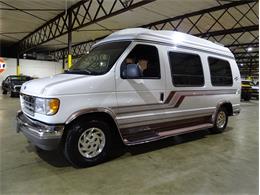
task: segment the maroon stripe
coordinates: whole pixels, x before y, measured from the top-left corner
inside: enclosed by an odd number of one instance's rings
[[[180,106],[180,105],[183,101],[186,96],[181,96],[178,100],[175,106],[173,107],[176,108]]]
[[[185,91],[171,91],[166,99],[164,103],[165,105],[168,104],[170,107],[169,102],[170,103],[176,94],[183,92],[190,93],[190,94],[180,96],[179,98],[178,96],[177,102],[174,107],[175,108],[179,107],[183,101],[186,96],[197,96],[210,95],[235,94],[236,92],[237,91],[233,89],[229,89],[227,90],[213,90],[215,91],[207,90],[203,90]],[[154,103],[154,104],[150,104],[134,105],[124,106],[113,108],[112,106],[112,109],[121,109],[125,108],[138,106],[139,107],[144,106],[148,107],[146,106],[160,105],[160,106],[164,104]],[[154,109],[143,109],[146,110],[157,110],[157,108],[152,108]],[[174,101],[173,104],[174,106]]]
[[[164,104],[168,104],[172,99],[176,92],[174,91],[172,91],[169,95],[164,103]]]
[[[228,90],[220,90],[210,91],[210,90],[208,91],[204,90],[206,91],[201,90],[203,91],[180,91],[181,92],[189,92],[190,94],[180,96],[175,105],[174,108],[178,108],[181,104],[186,96],[196,96],[211,95],[216,95],[227,94],[226,91]],[[236,91],[234,90],[231,91],[235,91],[233,93]],[[176,93],[179,92],[178,90]],[[195,94],[193,93],[195,92]]]

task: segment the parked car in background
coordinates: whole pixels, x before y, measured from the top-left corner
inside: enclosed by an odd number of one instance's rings
[[[13,97],[19,95],[22,84],[28,81],[33,79],[32,77],[28,76],[23,76],[25,75],[19,76],[13,75],[9,75],[2,83],[2,93],[5,94],[10,93],[10,97]]]
[[[241,99],[246,100],[244,101],[249,101],[251,99],[252,95],[252,85],[253,85],[251,80],[242,80],[241,83]]]
[[[258,101],[259,97],[259,82],[255,83],[253,83],[252,88],[252,97],[256,98]]]

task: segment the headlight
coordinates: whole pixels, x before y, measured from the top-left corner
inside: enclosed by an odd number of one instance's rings
[[[45,99],[41,98],[36,98],[35,101],[35,111],[36,113],[45,114],[46,113],[45,110]]]
[[[54,98],[50,99],[40,98],[37,97],[35,100],[35,112],[41,114],[49,115],[53,115],[57,113],[60,104],[59,99]]]

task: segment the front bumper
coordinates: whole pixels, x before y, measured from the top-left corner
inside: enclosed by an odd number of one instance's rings
[[[233,110],[233,116],[235,116],[239,114],[241,110],[240,104],[236,104],[232,106]]]
[[[259,96],[259,91],[255,90],[252,91],[252,96],[255,97]]]
[[[47,150],[53,150],[57,148],[58,147],[61,140],[64,129],[64,125],[48,125],[34,120],[29,118],[21,111],[20,110],[17,114],[17,133],[22,132],[27,138],[31,143],[42,149]]]
[[[11,91],[15,93],[18,93],[19,95],[21,87],[20,85],[16,85],[13,87],[11,87]]]

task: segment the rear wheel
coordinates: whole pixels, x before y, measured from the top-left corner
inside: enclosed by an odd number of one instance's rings
[[[223,107],[221,107],[218,111],[216,115],[215,121],[214,123],[214,127],[209,130],[213,133],[222,133],[225,129],[227,125],[228,121],[228,115],[226,109]]]
[[[244,98],[245,101],[249,101],[251,98],[251,94],[249,93],[247,93]]]
[[[86,167],[95,165],[105,161],[109,156],[111,152],[112,144],[112,136],[110,127],[107,123],[103,121],[93,120],[87,122],[83,120],[78,120],[80,121],[75,122],[68,131],[67,137],[65,142],[64,153],[67,159],[74,165],[78,167]]]
[[[3,89],[2,94],[7,94],[7,92],[8,91],[4,90]]]

